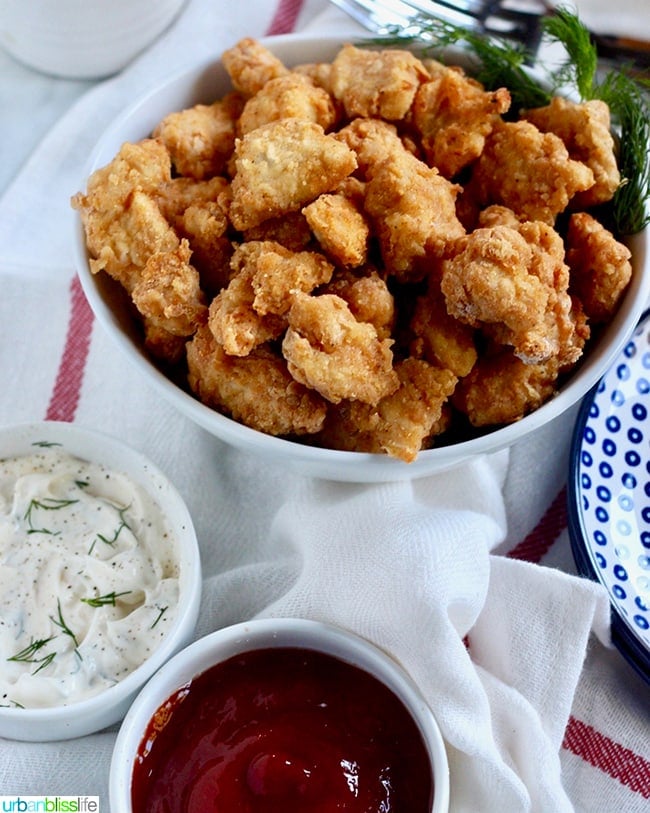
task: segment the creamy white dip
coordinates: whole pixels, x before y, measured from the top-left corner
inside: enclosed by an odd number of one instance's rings
[[[176,540],[154,498],[126,475],[71,456],[58,446],[35,446],[34,454],[0,461],[0,706],[33,708],[66,705],[96,694],[117,683],[145,661],[158,646],[176,616],[179,596],[179,559]]]

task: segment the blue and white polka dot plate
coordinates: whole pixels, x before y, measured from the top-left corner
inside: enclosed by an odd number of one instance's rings
[[[609,593],[612,609],[612,639],[623,655],[646,680],[650,681],[650,311],[647,311],[616,361],[594,389],[585,397],[578,415],[573,441],[568,489],[569,527],[573,555],[580,573],[602,583]]]

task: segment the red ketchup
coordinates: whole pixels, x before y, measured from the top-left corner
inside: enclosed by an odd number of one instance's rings
[[[324,654],[296,648],[270,648],[245,653],[208,669],[168,699],[155,713],[142,740],[134,766],[131,793],[134,813],[327,813],[334,810],[368,813],[430,813],[433,794],[432,769],[423,739],[409,712],[395,694],[367,672]]]

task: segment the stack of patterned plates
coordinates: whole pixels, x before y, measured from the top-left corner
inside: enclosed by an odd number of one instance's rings
[[[597,385],[585,398],[578,415],[573,441],[568,489],[569,528],[573,553],[580,574],[603,583],[609,594],[612,610],[612,641],[631,665],[650,683],[650,310],[643,316],[633,335],[613,365]]]

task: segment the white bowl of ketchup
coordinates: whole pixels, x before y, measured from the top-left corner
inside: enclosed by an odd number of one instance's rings
[[[197,813],[244,810],[253,812],[314,813],[330,810],[425,813],[447,813],[449,804],[448,762],[444,744],[433,714],[411,680],[389,656],[360,637],[322,623],[296,619],[261,619],[224,628],[201,638],[170,660],[144,687],[125,718],[115,743],[109,781],[111,809],[123,813]]]

